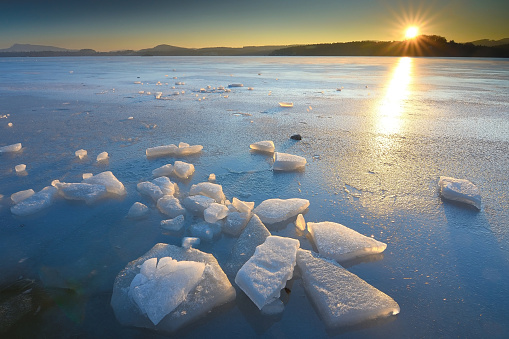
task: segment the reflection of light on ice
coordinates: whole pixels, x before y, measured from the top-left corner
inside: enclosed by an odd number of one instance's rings
[[[396,133],[399,129],[401,125],[401,116],[403,112],[402,102],[408,97],[408,88],[411,78],[411,74],[412,58],[405,57],[400,59],[398,64],[395,68],[385,96],[382,100],[377,123],[377,131],[387,134]]]

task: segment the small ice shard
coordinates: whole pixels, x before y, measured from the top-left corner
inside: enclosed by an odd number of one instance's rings
[[[12,207],[11,208],[11,212],[16,215],[21,216],[25,216],[36,213],[50,206],[53,202],[54,198],[58,191],[55,187],[47,186],[40,191],[25,199],[21,201]]]
[[[236,237],[239,236],[244,229],[251,218],[253,213],[243,213],[236,211],[229,213],[223,226],[223,232],[231,235]]]
[[[87,179],[93,176],[93,174],[91,173],[83,173],[82,176],[83,180]]]
[[[194,195],[192,196],[186,197],[183,202],[184,206],[189,210],[192,212],[197,213],[203,213],[205,209],[209,207],[211,204],[215,202],[215,200],[209,197],[208,197],[201,195]]]
[[[309,201],[305,199],[295,198],[290,199],[269,199],[264,201],[254,209],[254,213],[257,214],[262,222],[268,224],[272,224],[284,221],[301,213],[309,206]]]
[[[215,182],[216,180],[216,175],[213,173],[211,173],[208,178],[208,181],[211,182]]]
[[[131,207],[128,212],[127,217],[130,218],[140,218],[145,216],[148,214],[149,210],[147,206],[139,202],[135,202]]]
[[[229,84],[228,87],[232,88],[237,87],[243,87],[244,85],[240,83],[231,83],[233,84]]]
[[[107,152],[103,152],[99,154],[96,159],[98,161],[96,162],[100,162],[108,159],[109,157],[109,156]]]
[[[226,264],[225,269],[228,274],[232,276],[236,275],[238,271],[254,253],[257,246],[262,244],[271,234],[261,221],[257,215],[253,215],[247,225],[242,232],[234,246],[231,255]]]
[[[185,210],[181,205],[178,199],[171,195],[166,195],[162,197],[157,201],[157,206],[160,211],[164,214],[168,215],[170,218],[174,218],[178,216],[179,215],[185,214]]]
[[[441,196],[445,199],[456,201],[471,205],[475,207],[480,210],[481,208],[481,196],[478,187],[471,182],[465,179],[459,179],[448,177],[441,176],[439,181],[440,191]]]
[[[24,164],[18,164],[20,165],[16,165],[15,168],[16,173],[20,173],[25,171],[26,169],[26,165]]]
[[[17,143],[11,145],[0,147],[0,153],[3,153],[16,152],[20,151],[22,147],[22,145],[21,143]]]
[[[170,179],[164,176],[162,176],[152,180],[152,183],[159,187],[164,195],[175,195],[176,191],[178,190],[178,186],[176,186],[176,183],[171,182]]]
[[[159,146],[155,147],[146,149],[146,157],[171,156],[185,156],[198,153],[203,149],[203,145],[195,145],[191,146],[187,144],[184,144],[188,146],[179,147],[173,144],[169,144],[171,145]]]
[[[154,258],[149,259],[143,263],[140,269],[140,273],[135,276],[130,285],[128,294],[138,306],[142,313],[147,315],[155,326],[168,314],[184,301],[189,292],[195,287],[202,278],[203,272],[205,268],[205,264],[201,262],[189,261],[179,261],[175,260],[170,257],[163,257],[158,260]]]
[[[29,189],[21,191],[12,194],[11,196],[11,200],[12,200],[14,204],[16,204],[30,197],[35,194],[35,193],[33,189]]]
[[[210,204],[210,206],[204,210],[204,218],[206,222],[210,223],[214,223],[225,218],[228,214],[228,208],[224,205],[220,204],[213,202],[215,203]]]
[[[191,225],[189,229],[190,233],[193,237],[197,237],[204,241],[210,242],[215,238],[221,233],[221,229],[222,227],[220,223],[212,223],[203,222]]]
[[[168,176],[172,174],[174,170],[172,164],[166,164],[152,171],[152,175],[155,177]]]
[[[251,149],[256,151],[263,152],[273,153],[275,149],[275,147],[273,141],[268,140],[266,141],[262,141],[256,142],[250,145],[250,147]]]
[[[306,229],[306,223],[304,218],[302,214],[299,214],[297,217],[295,224],[297,229],[302,232],[304,232]]]
[[[307,222],[308,230],[321,256],[341,262],[371,254],[381,253],[386,249],[387,245],[370,237],[365,236],[343,225],[332,222],[318,222],[320,223]]]
[[[245,213],[251,213],[254,207],[254,202],[245,202],[240,200],[235,197],[234,197],[232,201],[232,204],[238,212]]]
[[[174,174],[181,179],[186,179],[193,175],[195,169],[193,164],[190,164],[185,162],[179,161],[175,161],[174,166]]]
[[[119,195],[124,195],[126,192],[123,184],[115,177],[111,171],[105,171],[83,180],[83,183],[94,184],[102,185],[106,187],[107,191],[112,194]]]
[[[223,192],[221,185],[213,183],[206,182],[202,182],[191,186],[190,190],[189,195],[203,195],[209,197],[213,199],[218,203],[223,204],[226,198]]]
[[[182,243],[181,247],[185,249],[189,249],[200,244],[200,238],[194,237],[185,237],[182,239]]]
[[[155,93],[155,98],[158,99],[160,99],[163,93],[161,92],[155,92],[154,95]]]
[[[284,303],[278,298],[274,298],[271,302],[268,303],[261,309],[261,313],[265,315],[270,316],[281,314],[284,310]]]
[[[297,253],[297,265],[302,277],[304,287],[312,302],[328,328],[337,328],[343,326],[350,326],[361,323],[366,320],[398,314],[400,310],[399,305],[390,297],[340,266],[339,264],[322,259],[316,254],[306,250],[299,249]]]
[[[59,190],[60,195],[69,200],[80,200],[84,201],[89,204],[94,202],[106,196],[107,194],[107,190],[105,186],[97,184],[77,183],[62,183],[56,180],[51,184]]]
[[[82,149],[75,151],[75,156],[79,158],[80,160],[86,157],[87,155],[87,151],[83,149]]]
[[[292,171],[301,169],[305,168],[306,163],[306,159],[300,156],[284,153],[278,152],[274,152],[274,159],[273,170],[284,171]]]
[[[9,126],[7,127],[13,127],[13,123],[11,122],[10,121],[7,125]]]
[[[279,298],[281,289],[285,287],[287,280],[292,279],[294,267],[296,263],[296,256],[297,250],[300,246],[299,241],[295,239],[276,236],[268,236],[264,243],[257,247],[254,254],[242,267],[238,272],[235,279],[237,284],[255,304],[260,310],[266,305],[272,302],[275,298]]]
[[[180,215],[176,217],[175,218],[166,220],[162,220],[160,224],[161,228],[162,228],[169,231],[180,231],[184,225],[185,220],[183,215]]]
[[[282,107],[289,108],[293,107],[293,102],[279,102],[279,106]]]
[[[141,194],[146,195],[150,197],[155,201],[157,202],[159,199],[165,195],[162,191],[160,187],[155,184],[151,182],[141,182],[137,184],[137,189]]]

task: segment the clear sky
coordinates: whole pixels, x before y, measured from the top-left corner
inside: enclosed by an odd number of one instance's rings
[[[74,49],[91,48],[100,51],[149,48],[161,44],[195,48],[225,46],[234,47],[254,45],[279,45],[366,40],[403,40],[405,28],[410,25],[418,25],[421,34],[436,34],[458,42],[466,42],[485,38],[498,39],[509,37],[509,0],[408,0],[232,0],[67,0],[0,0],[0,48],[7,48],[16,43],[47,45]]]

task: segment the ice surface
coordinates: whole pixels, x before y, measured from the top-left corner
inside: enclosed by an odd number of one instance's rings
[[[185,221],[184,216],[180,215],[176,217],[175,218],[166,220],[162,220],[160,224],[163,229],[170,231],[180,231],[184,225]]]
[[[35,191],[32,189],[29,189],[21,191],[11,194],[11,200],[12,200],[14,204],[16,204],[30,197],[35,194]]]
[[[107,191],[105,186],[97,184],[77,183],[62,183],[57,180],[52,183],[53,186],[57,188],[61,196],[69,200],[81,200],[87,203],[92,203],[106,196],[108,192]]]
[[[167,215],[171,218],[175,218],[179,215],[185,214],[185,210],[181,205],[178,199],[171,195],[166,195],[162,197],[157,201],[157,206],[159,210],[163,213]]]
[[[251,218],[253,213],[243,213],[236,211],[233,212],[230,212],[226,218],[225,222],[223,226],[223,232],[231,235],[236,237],[239,236],[244,229]]]
[[[82,159],[86,157],[87,155],[87,151],[83,149],[82,149],[75,151],[75,156],[79,158],[80,159]]]
[[[127,217],[130,218],[140,218],[148,214],[149,210],[147,206],[139,202],[135,202],[131,207],[128,212]]]
[[[297,217],[295,224],[297,229],[300,231],[304,232],[306,229],[306,223],[304,218],[302,214],[299,214]]]
[[[155,177],[166,176],[168,176],[172,174],[174,170],[172,164],[166,164],[152,171],[152,175]]]
[[[262,222],[268,224],[272,224],[280,222],[288,219],[297,215],[305,210],[310,205],[309,200],[297,198],[293,198],[289,199],[269,199],[264,201],[254,209],[254,213],[257,214]]]
[[[190,164],[185,162],[179,161],[175,161],[173,168],[174,170],[174,174],[178,177],[182,179],[186,179],[193,175],[195,169],[193,164]]]
[[[254,202],[245,202],[238,199],[234,197],[232,201],[232,204],[238,212],[245,213],[251,213],[254,207]]]
[[[206,222],[210,223],[214,223],[220,220],[225,218],[228,214],[228,209],[225,205],[219,204],[214,202],[209,205],[209,207],[204,210],[204,218]]]
[[[308,230],[317,248],[320,255],[340,262],[371,254],[380,253],[386,249],[387,245],[370,237],[365,236],[343,225],[332,222],[318,222],[320,223],[307,222]]]
[[[274,155],[274,159],[273,170],[285,171],[289,171],[298,170],[305,168],[306,163],[306,159],[300,156],[285,153],[277,152]]]
[[[253,256],[241,267],[236,276],[235,281],[240,288],[244,291],[260,310],[275,299],[279,298],[281,289],[285,287],[287,280],[292,279],[294,267],[296,263],[296,256],[297,250],[300,246],[299,241],[295,239],[276,236],[270,236],[266,238],[265,242],[257,247]]]
[[[175,195],[175,194],[178,190],[178,186],[174,183],[170,181],[170,179],[164,176],[162,176],[152,180],[152,183],[159,187],[164,195]]]
[[[200,244],[200,238],[194,237],[184,237],[182,240],[182,248],[188,249],[192,247]]]
[[[223,192],[221,185],[213,183],[206,182],[202,182],[191,186],[190,190],[189,195],[203,195],[209,197],[213,199],[218,203],[223,204],[226,198]]]
[[[124,195],[126,192],[123,184],[115,177],[111,171],[105,171],[83,180],[83,183],[103,185],[109,193],[117,195]]]
[[[216,201],[212,198],[199,194],[198,195],[194,195],[186,197],[183,202],[185,208],[195,213],[203,213],[205,209],[209,207],[211,204],[215,202]]]
[[[465,179],[458,179],[450,177],[441,176],[439,181],[440,191],[441,196],[445,199],[456,201],[475,206],[479,211],[481,208],[481,198],[480,191],[476,185]]]
[[[250,148],[256,151],[272,153],[274,152],[275,148],[273,141],[258,141],[260,142],[256,142],[250,145]]]
[[[146,148],[146,153],[147,157],[171,156],[185,156],[198,153],[203,149],[203,145],[195,145],[191,146],[182,142],[179,146],[172,144],[163,146],[159,146],[151,148]]]
[[[194,224],[190,226],[190,232],[193,237],[197,237],[204,241],[211,241],[215,238],[221,233],[222,225],[221,223],[217,223],[199,222],[201,223]]]
[[[109,158],[109,156],[107,152],[103,152],[99,154],[96,159],[98,163],[99,162],[103,161]]]
[[[340,266],[339,264],[322,259],[316,254],[306,250],[299,249],[297,253],[297,265],[302,277],[305,290],[310,297],[318,312],[328,328],[334,328],[361,323],[366,320],[398,314],[400,310],[399,305],[390,297]]]
[[[16,152],[20,151],[22,147],[22,145],[21,143],[17,143],[11,145],[0,147],[0,153],[3,153]]]
[[[15,166],[15,171],[18,173],[22,172],[26,170],[26,165],[24,164],[20,164]]]
[[[153,258],[149,259],[143,263],[140,269],[140,273],[135,276],[130,285],[128,294],[138,306],[142,313],[147,315],[154,325],[157,325],[165,316],[171,312],[186,299],[188,293],[198,284],[202,277],[205,266],[204,262],[186,261],[179,261],[175,260],[170,257],[164,257],[159,259],[156,267],[157,258]]]
[[[231,276],[236,275],[238,271],[248,260],[255,252],[257,246],[262,244],[271,233],[268,230],[257,215],[253,215],[236,242],[234,246],[230,257],[225,267],[225,271]]]
[[[16,215],[21,216],[25,216],[36,213],[50,206],[53,202],[54,198],[58,191],[55,187],[47,186],[40,191],[25,199],[21,201],[12,207],[11,208],[11,212]]]
[[[159,186],[151,182],[141,182],[137,184],[137,189],[141,194],[146,195],[150,197],[155,201],[156,201],[165,195]]]

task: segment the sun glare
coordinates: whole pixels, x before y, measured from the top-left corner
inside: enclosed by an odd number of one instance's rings
[[[408,27],[405,33],[405,38],[407,39],[411,39],[415,38],[418,34],[418,28],[414,26],[410,27]]]

